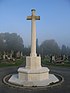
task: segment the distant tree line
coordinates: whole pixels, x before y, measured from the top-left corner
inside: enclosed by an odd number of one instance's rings
[[[66,46],[67,45],[62,45],[62,47],[60,48],[55,40],[47,40],[43,41],[39,48],[40,48],[40,51],[39,51],[42,56],[51,55],[58,55],[58,56],[62,55],[66,55],[70,56],[70,47]]]
[[[39,54],[43,57],[47,56],[47,55],[51,56],[52,55],[62,56],[63,55],[70,56],[70,47],[66,46],[67,45],[62,45],[62,47],[59,47],[58,43],[54,40],[52,39],[50,40],[46,40],[42,42],[40,46],[37,44],[37,54]]]
[[[23,51],[24,46],[23,41],[21,37],[15,33],[10,33],[12,34],[8,33],[0,33],[0,52],[5,52],[3,51],[8,52],[14,51],[15,52],[19,51]]]
[[[22,52],[24,56],[26,55],[30,55],[30,51],[31,51],[30,47],[24,47],[24,43],[22,38],[20,36],[15,33],[0,33],[0,54],[5,53],[3,52],[7,52],[10,53],[11,51],[18,52],[18,51]],[[39,54],[43,57],[47,55],[69,55],[70,57],[70,47],[66,46],[67,45],[62,45],[61,49],[58,45],[56,41],[51,39],[52,40],[46,40],[41,43],[41,45],[38,45],[38,38],[36,44],[37,49],[37,53],[39,56]]]

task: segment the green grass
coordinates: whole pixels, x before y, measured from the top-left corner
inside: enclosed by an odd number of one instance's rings
[[[22,64],[25,64],[25,59],[17,59],[15,62],[11,61],[7,62],[7,60],[2,60],[2,62],[0,62],[0,67],[4,67],[13,66],[18,66]]]
[[[46,61],[42,60],[42,65],[47,66],[45,65],[52,66],[57,66],[66,67],[70,67],[70,62],[66,61],[63,63],[51,63],[48,61]]]
[[[1,60],[0,63],[0,67],[4,67],[15,66],[20,66],[21,64],[25,64],[25,58],[21,59],[17,59],[15,62],[11,61],[8,62],[7,60]],[[42,63],[43,66],[48,66],[46,65],[51,66],[57,66],[66,67],[70,67],[70,62],[69,61],[65,61],[64,64],[60,63],[51,63],[47,60],[46,59],[44,60],[43,58]]]

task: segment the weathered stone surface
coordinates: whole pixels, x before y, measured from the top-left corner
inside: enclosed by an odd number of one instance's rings
[[[18,70],[18,74],[17,75],[13,75],[9,80],[9,82],[21,85],[28,86],[43,86],[48,85],[48,84],[53,82],[57,82],[59,80],[53,75],[49,74],[49,69],[46,67],[42,67],[41,64],[41,57],[39,56],[37,56],[36,51],[36,25],[35,20],[39,20],[41,18],[39,16],[35,16],[35,9],[32,9],[32,15],[27,17],[28,20],[32,20],[31,23],[32,23],[31,26],[32,24],[31,29],[31,52],[30,56],[26,57],[26,67],[24,68],[19,68]]]
[[[48,85],[53,82],[54,83],[59,81],[56,77],[55,75],[51,74],[49,74],[49,78],[44,80],[39,80],[27,81],[21,79],[21,81],[18,77],[18,74],[14,74],[16,75],[12,75],[12,76],[9,80],[10,83],[21,85],[26,86],[44,86]],[[44,77],[45,77],[45,76],[44,75]]]

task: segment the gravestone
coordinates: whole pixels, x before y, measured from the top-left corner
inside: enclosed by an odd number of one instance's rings
[[[3,58],[4,59],[6,59],[6,53],[4,51]]]
[[[23,53],[21,51],[20,56],[23,57]]]
[[[16,54],[16,58],[20,58],[21,54],[19,50]]]

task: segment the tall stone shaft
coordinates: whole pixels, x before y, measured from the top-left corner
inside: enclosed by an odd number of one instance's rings
[[[36,56],[36,22],[34,21],[39,20],[40,20],[40,16],[35,16],[35,9],[30,10],[32,11],[32,15],[27,17],[27,20],[31,20],[31,56]]]
[[[36,56],[36,27],[35,18],[34,17],[32,18],[31,27],[31,56]],[[32,16],[34,16],[35,16],[35,11],[32,11]]]

